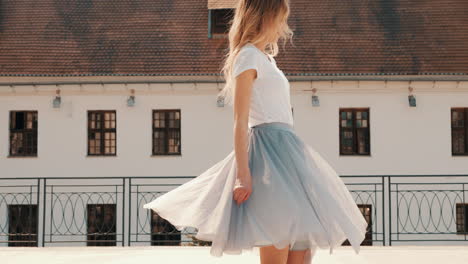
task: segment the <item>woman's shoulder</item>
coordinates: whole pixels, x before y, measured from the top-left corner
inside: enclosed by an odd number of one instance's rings
[[[254,44],[246,43],[248,44],[244,44],[239,50],[236,56],[236,61],[239,61],[237,62],[241,63],[244,61],[256,62],[257,63],[261,61],[261,59],[260,55],[256,49],[257,48],[252,45]]]
[[[248,54],[252,56],[257,56],[257,49],[254,45],[250,43],[245,43],[239,50],[239,54]]]
[[[254,46],[253,48],[253,44],[252,44],[246,43],[248,44],[245,44],[240,48],[238,53],[234,61],[233,72],[233,76],[235,77],[245,70],[250,69],[254,69],[258,71],[260,71],[263,66],[262,65],[261,54],[258,54],[258,52]]]
[[[260,61],[261,62],[266,58],[268,57],[270,61],[274,63],[276,66],[276,61],[272,55],[268,54],[266,54],[261,51],[253,44],[249,42],[245,43],[240,49],[239,53],[246,57],[250,57],[252,59],[256,59]]]

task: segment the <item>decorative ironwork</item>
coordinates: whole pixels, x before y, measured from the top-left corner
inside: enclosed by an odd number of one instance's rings
[[[384,246],[386,242],[385,231],[385,206],[384,202],[385,194],[385,177],[383,176],[362,177],[358,176],[341,176],[361,212],[368,223],[368,226],[365,238],[361,245],[372,245],[376,242],[381,242]],[[343,245],[350,245],[349,241],[345,239]]]
[[[38,246],[38,237],[39,223],[38,219],[39,197],[39,179],[26,179],[4,180],[0,179],[0,246],[5,243],[8,246]]]
[[[159,177],[153,178],[141,177],[132,177],[129,181],[130,198],[129,207],[136,201],[136,207],[132,212],[129,222],[129,229],[130,231],[128,241],[131,243],[149,242],[153,245],[193,245],[197,243],[192,236],[196,235],[197,231],[195,227],[186,227],[182,230],[178,230],[169,222],[157,214],[154,210],[143,208],[143,205],[152,201],[161,195],[175,188],[193,177]]]
[[[460,228],[461,223],[457,223],[457,219],[463,223],[468,216],[464,211],[462,216],[459,210],[457,214],[457,207],[467,204],[468,181],[460,181],[460,178],[450,177],[443,177],[439,182],[423,181],[414,181],[414,178],[410,177],[395,177],[389,178],[390,198],[390,237],[390,242],[395,241],[401,242],[422,241],[467,241],[467,232],[457,232],[457,227]]]
[[[57,243],[65,244],[74,243],[98,246],[143,244],[158,245],[210,245],[212,241],[201,241],[194,238],[198,230],[194,227],[186,227],[181,230],[177,229],[151,209],[143,208],[143,204],[149,203],[157,197],[179,186],[194,177],[59,177],[37,178],[0,178],[0,245],[17,246],[36,246]],[[466,242],[468,233],[468,208],[467,197],[468,175],[343,175],[342,178],[369,224],[365,240],[361,245],[391,245],[396,242],[406,243],[410,242],[435,241]],[[350,244],[346,240],[343,245]]]
[[[124,221],[117,223],[117,218],[120,214],[122,219],[124,219],[125,205],[124,197],[125,189],[124,178],[115,178],[109,177],[95,178],[92,177],[88,178],[48,178],[44,179],[44,185],[43,194],[45,194],[44,200],[45,214],[49,217],[43,218],[44,230],[43,239],[43,245],[46,243],[80,243],[85,242],[90,246],[116,245],[116,243],[122,243],[124,246]]]

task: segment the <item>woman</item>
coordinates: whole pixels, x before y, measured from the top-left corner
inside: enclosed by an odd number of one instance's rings
[[[319,154],[295,134],[291,109],[289,83],[282,71],[277,68],[274,56],[277,52],[277,41],[281,38],[285,40],[293,35],[287,24],[289,13],[289,0],[240,0],[237,5],[229,34],[230,52],[227,57],[223,70],[226,80],[226,85],[220,94],[227,104],[233,105],[234,115],[234,150],[199,176],[172,190],[142,207],[152,209],[179,230],[189,226],[199,229],[195,238],[212,242],[210,254],[221,257],[223,253],[236,254],[259,247],[261,263],[276,264],[310,263],[317,248],[329,248],[331,254],[334,247],[341,245],[347,238],[357,254],[365,235],[367,223],[348,190],[337,174]],[[272,52],[271,56],[266,50],[267,46]]]

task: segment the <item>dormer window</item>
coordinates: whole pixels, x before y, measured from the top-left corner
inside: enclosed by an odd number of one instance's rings
[[[224,37],[226,36],[229,30],[230,26],[229,22],[232,20],[234,13],[235,1],[226,1],[212,0],[208,0],[208,32],[209,38]]]
[[[229,26],[229,21],[231,20],[233,13],[233,9],[215,9],[213,10],[209,10],[209,32],[210,38],[220,36],[225,36],[229,30],[230,24]]]

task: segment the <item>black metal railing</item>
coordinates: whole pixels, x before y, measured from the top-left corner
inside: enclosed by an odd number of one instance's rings
[[[194,178],[189,176],[185,177],[135,177],[129,178],[129,189],[131,198],[129,204],[131,208],[128,220],[128,244],[143,242],[151,242],[152,245],[196,245],[194,238],[197,230],[192,227],[186,227],[183,231],[179,231],[168,222],[158,216],[154,211],[143,208],[143,205],[155,199],[161,195],[187,181]],[[134,201],[135,206],[131,207]]]
[[[390,228],[389,233],[391,237],[390,244],[394,241],[403,242],[422,241],[431,242],[444,241],[446,242],[467,241],[468,221],[468,181],[466,177],[453,177],[441,175],[429,177],[424,175],[413,175],[409,177],[405,175],[400,175],[387,178],[389,181],[390,205]],[[436,182],[430,180],[437,177],[440,180]]]
[[[37,178],[0,178],[0,246],[45,246],[46,244],[59,243],[64,245],[77,243],[90,246],[107,246],[118,245],[127,246],[139,244],[162,245],[209,245],[211,242],[195,240],[196,228],[188,227],[180,231],[151,210],[143,209],[143,204],[150,202],[160,195],[190,180],[194,176],[181,176],[179,177],[59,177]],[[391,245],[395,242],[414,243],[426,242],[463,243],[467,242],[468,218],[468,175],[347,175],[341,176],[369,224],[368,231],[363,245]]]

